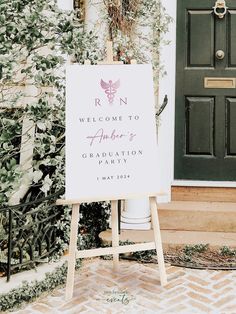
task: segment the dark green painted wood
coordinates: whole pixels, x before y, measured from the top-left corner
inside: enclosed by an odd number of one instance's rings
[[[175,151],[175,179],[230,181],[236,181],[236,89],[204,89],[204,77],[236,77],[236,0],[226,0],[229,10],[227,14],[222,20],[215,16],[213,12],[214,0],[178,0],[177,33],[177,57],[176,92]],[[225,51],[225,58],[221,60],[216,59],[215,54],[218,49]]]
[[[214,52],[214,19],[212,15],[210,10],[204,11],[205,12],[200,11],[196,11],[188,10],[188,44],[189,42],[188,51],[188,66],[194,67],[197,66],[214,66],[212,55]],[[203,35],[199,36],[199,34],[200,33]],[[204,49],[201,48],[204,47]]]
[[[229,45],[228,49],[229,55],[229,66],[236,66],[236,11],[232,10],[230,10],[229,13],[228,27],[229,33],[229,39],[228,43]]]
[[[227,141],[229,144],[227,147],[227,156],[236,156],[236,135],[235,137],[236,131],[236,98],[228,98],[227,101],[227,114],[226,118],[227,124]]]
[[[214,98],[204,97],[187,97],[186,100],[186,155],[213,155],[214,153],[213,129],[214,119]]]

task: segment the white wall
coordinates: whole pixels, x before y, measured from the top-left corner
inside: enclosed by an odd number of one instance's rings
[[[160,104],[162,102],[166,93],[169,101],[167,106],[161,115],[161,124],[159,128],[158,136],[159,156],[158,162],[160,166],[160,176],[158,179],[159,188],[164,192],[168,192],[168,197],[164,197],[160,198],[160,201],[170,201],[170,194],[171,184],[173,180],[174,174],[174,128],[175,106],[175,79],[176,57],[176,6],[177,0],[162,0],[162,4],[166,9],[169,15],[173,17],[174,21],[170,26],[170,30],[169,33],[165,35],[165,38],[171,41],[171,44],[166,46],[162,47],[161,52],[161,62],[164,66],[167,73],[164,77],[160,78]]]

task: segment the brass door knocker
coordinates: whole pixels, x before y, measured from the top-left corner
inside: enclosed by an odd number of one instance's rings
[[[218,16],[218,18],[222,19],[226,15],[228,7],[226,5],[225,0],[218,0],[215,2],[215,6],[213,7],[214,11],[214,14]]]

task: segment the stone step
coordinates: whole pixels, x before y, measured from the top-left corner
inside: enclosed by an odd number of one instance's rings
[[[236,188],[228,187],[203,187],[181,186],[172,186],[171,193],[171,200],[174,201],[193,201],[208,202],[206,201],[215,202],[235,202],[236,204]]]
[[[220,232],[236,232],[236,203],[222,202],[201,202],[179,201],[173,201],[169,203],[158,204],[158,209],[160,221],[161,229],[166,230],[193,231]]]
[[[186,231],[165,230],[161,230],[162,241],[164,250],[172,249],[177,248],[182,248],[186,245],[209,244],[210,248],[217,250],[221,247],[226,246],[233,248],[236,248],[236,233],[212,232]],[[152,242],[154,239],[152,230],[121,230],[121,233],[119,237],[120,241],[128,241],[136,243],[145,242]],[[112,237],[111,231],[109,228],[108,230],[101,232],[99,236],[103,244],[110,244]]]

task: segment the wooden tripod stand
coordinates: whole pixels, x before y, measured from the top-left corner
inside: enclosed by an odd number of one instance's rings
[[[72,298],[73,294],[76,258],[84,258],[89,257],[102,256],[112,254],[113,256],[113,268],[115,272],[118,268],[119,262],[119,254],[124,253],[147,250],[156,249],[157,253],[158,263],[160,274],[160,280],[163,287],[167,282],[162,245],[159,221],[157,208],[156,195],[149,198],[150,202],[152,225],[154,236],[154,242],[143,243],[121,246],[119,246],[118,219],[118,200],[112,200],[111,202],[112,242],[112,247],[85,250],[77,251],[77,236],[78,230],[79,212],[80,204],[75,201],[58,200],[56,205],[72,205],[72,212],[70,236],[69,252],[68,265],[66,289],[66,300],[70,300]]]

